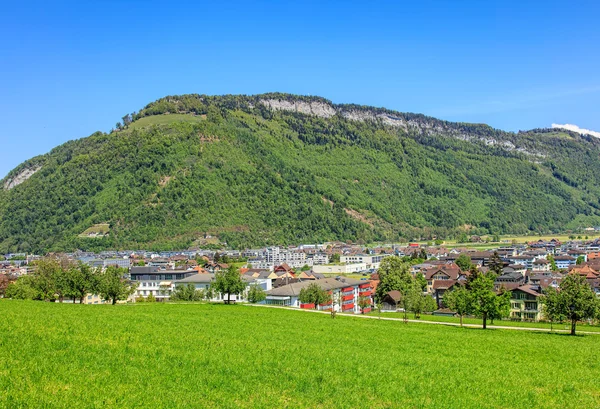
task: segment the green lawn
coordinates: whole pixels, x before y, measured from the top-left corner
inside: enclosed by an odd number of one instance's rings
[[[550,323],[542,322],[528,322],[504,320],[496,320],[493,325],[515,327],[522,327],[551,329]],[[460,323],[459,317],[440,316],[421,314],[420,321],[429,321],[449,323]],[[583,324],[577,324],[577,331],[592,332],[600,332],[600,326]],[[401,312],[384,312],[380,316],[391,318],[403,318],[405,315]],[[482,319],[478,318],[464,318],[462,323],[469,324],[482,325]],[[566,323],[556,323],[551,326],[555,330],[570,330],[570,324]],[[409,313],[408,318],[414,321],[414,314]],[[374,311],[374,312],[368,314],[378,316],[378,312]],[[490,321],[488,319],[488,325],[492,325]]]
[[[89,306],[0,300],[0,408],[182,408],[195,407],[218,408],[261,408],[284,407],[321,408],[585,408],[600,407],[600,362],[597,357],[598,338],[594,336],[573,337],[555,334],[498,330],[484,330],[343,317],[333,320],[328,315],[239,305],[164,304],[108,305]]]

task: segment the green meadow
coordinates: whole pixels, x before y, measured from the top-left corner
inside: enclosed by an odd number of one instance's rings
[[[279,309],[199,304],[76,305],[0,300],[0,408],[270,408],[274,407],[311,408],[589,408],[600,406],[600,361],[597,356],[599,337],[595,335],[573,337],[543,332],[474,329],[347,317],[332,319],[327,315]]]

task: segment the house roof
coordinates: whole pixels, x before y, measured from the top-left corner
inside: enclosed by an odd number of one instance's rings
[[[529,285],[523,285],[519,287],[512,290],[513,291],[521,291],[531,295],[538,297],[542,295],[537,291],[535,290],[533,286]],[[538,288],[536,287],[535,287],[536,289]]]
[[[198,273],[193,275],[192,275],[180,280],[177,280],[176,283],[210,283],[214,280],[215,274],[211,273]]]
[[[585,265],[585,266],[577,268],[577,267],[572,269],[569,273],[570,274],[578,274],[587,278],[592,279],[596,278],[600,276],[600,273],[599,273],[588,265]]]
[[[389,297],[397,303],[398,302],[401,300],[401,295],[400,291],[396,290],[392,290],[386,294],[386,297]]]
[[[297,296],[302,289],[314,283],[324,290],[330,290],[339,289],[350,286],[354,286],[367,283],[364,281],[341,277],[339,278],[325,278],[321,279],[297,282],[272,289],[266,292],[267,296],[271,295],[274,296]]]
[[[445,264],[424,269],[423,273],[426,279],[429,280],[435,275],[439,273],[445,274],[449,278],[447,279],[456,280],[461,272],[460,268],[456,264],[452,263],[450,264]]]
[[[433,282],[433,286],[432,286],[434,290],[446,290],[452,288],[456,283],[457,285],[457,280],[436,280]]]
[[[211,273],[199,273],[187,277],[180,280],[175,281],[175,284],[184,283],[210,283],[214,280],[215,274]],[[242,280],[247,282],[251,282],[255,281],[253,277],[241,276]]]

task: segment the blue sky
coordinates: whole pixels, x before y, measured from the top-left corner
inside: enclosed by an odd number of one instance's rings
[[[600,1],[469,1],[430,1],[406,2],[398,1],[228,2],[135,2],[5,2],[0,18],[0,141],[3,154],[0,163],[0,178],[25,159],[46,152],[65,141],[86,136],[97,130],[109,131],[121,117],[162,96],[187,93],[218,94],[251,94],[275,91],[322,96],[339,103],[356,103],[421,113],[450,120],[487,123],[500,129],[513,130],[548,127],[553,123],[572,123],[587,129],[600,130],[600,31],[598,27]]]

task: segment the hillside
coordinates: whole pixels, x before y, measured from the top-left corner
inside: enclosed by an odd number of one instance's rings
[[[451,237],[467,230],[470,234],[552,232],[600,224],[600,140],[557,129],[510,133],[484,125],[446,122],[421,115],[355,105],[336,105],[322,98],[275,94],[250,96],[216,96],[190,95],[162,98],[132,115],[133,122],[121,130],[93,135],[61,145],[45,155],[32,158],[13,170],[0,184],[0,252],[120,248],[171,249],[201,245],[208,234],[233,247],[338,240],[364,241]],[[99,235],[94,226],[109,224]]]
[[[0,300],[0,389],[0,408],[190,408],[479,408],[597,408],[600,404],[597,381],[600,371],[597,361],[598,335],[572,337],[525,331],[471,329],[339,316],[334,321],[327,315],[262,307],[188,304],[80,305],[9,300]]]

